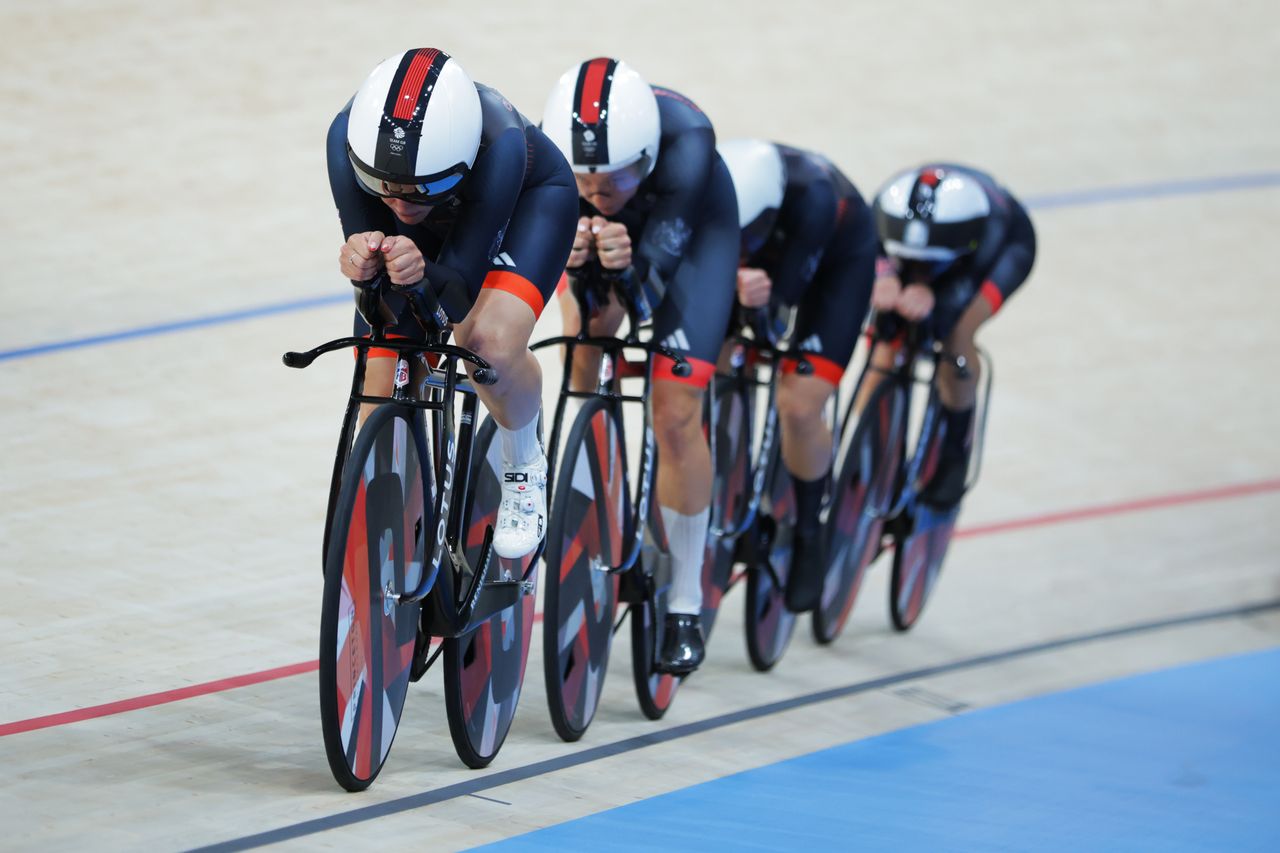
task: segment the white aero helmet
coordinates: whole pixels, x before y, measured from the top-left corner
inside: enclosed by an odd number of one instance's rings
[[[651,173],[656,162],[661,132],[657,101],[649,84],[625,62],[609,58],[595,58],[574,66],[562,75],[546,101],[541,128],[569,161],[574,171],[581,173],[608,173],[633,165],[638,178],[642,179]]]
[[[888,254],[897,258],[925,261],[951,261],[976,249],[991,210],[989,198],[977,180],[965,171],[948,166],[929,165],[905,171],[893,177],[878,193],[875,204],[876,222],[879,236]]]
[[[784,199],[786,186],[786,170],[781,154],[775,145],[767,141],[748,139],[735,139],[720,143],[716,148],[729,170],[737,198],[743,255],[752,255],[762,246],[772,231]]]
[[[361,188],[374,195],[434,203],[450,199],[469,172],[479,151],[482,127],[481,105],[475,84],[456,60],[435,48],[420,48],[392,56],[377,66],[361,86],[351,104],[347,135],[349,157]]]

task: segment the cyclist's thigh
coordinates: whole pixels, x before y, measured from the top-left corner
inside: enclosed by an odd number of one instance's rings
[[[793,338],[815,368],[814,375],[834,385],[839,383],[853,353],[866,316],[874,277],[876,245],[872,231],[857,242],[845,242],[835,255],[824,259],[800,303]],[[795,362],[787,362],[783,372],[795,372]]]
[[[990,304],[992,314],[996,313],[1002,306],[1026,281],[1034,264],[1036,253],[1036,237],[1031,221],[1023,208],[1015,203],[1014,217],[1010,227],[1006,243],[982,279],[977,296],[986,300]]]
[[[727,167],[717,158],[699,223],[661,303],[654,314],[654,338],[691,361],[693,372],[687,379],[673,376],[669,362],[661,358],[655,368],[655,378],[694,384],[704,389],[714,373],[715,364],[727,331],[736,297],[736,281],[740,235],[738,226],[736,198]]]
[[[499,249],[483,282],[470,293],[474,303],[480,289],[496,289],[511,293],[526,303],[536,316],[540,315],[561,277],[572,246],[578,215],[578,195],[571,174],[566,165],[564,175],[525,189],[520,196],[502,239]]]

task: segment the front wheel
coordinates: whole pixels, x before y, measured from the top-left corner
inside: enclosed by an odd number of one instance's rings
[[[748,656],[754,668],[762,672],[770,670],[780,659],[788,644],[796,623],[796,615],[785,607],[785,587],[792,568],[793,544],[796,521],[796,504],[792,480],[782,461],[780,445],[775,447],[759,521],[764,547],[759,549],[756,564],[750,568],[748,575],[745,621]]]
[[[625,521],[629,515],[625,447],[621,423],[612,404],[600,398],[586,399],[570,430],[555,483],[546,551],[547,570],[543,620],[544,673],[550,716],[557,735],[569,742],[582,737],[594,716],[602,690],[611,647],[618,594],[618,575],[609,571],[622,562]]]
[[[826,575],[819,608],[814,611],[813,628],[815,639],[822,644],[832,643],[842,631],[853,608],[867,569],[880,553],[886,513],[892,506],[905,437],[907,394],[898,383],[886,380],[872,392],[861,412],[843,461],[828,519],[831,538],[827,553]]]
[[[329,765],[337,782],[348,791],[364,790],[373,782],[385,762],[398,727],[410,679],[420,608],[418,604],[399,604],[392,596],[414,592],[423,580],[426,529],[430,527],[425,499],[430,473],[420,462],[425,456],[420,416],[405,407],[382,405],[370,415],[354,444],[335,506],[326,561],[321,620],[319,664],[320,705],[323,736]]]
[[[893,625],[899,631],[909,630],[917,621],[936,583],[953,534],[959,507],[937,508],[917,499],[909,510],[902,526],[906,534],[895,537],[895,551],[890,588],[890,613]],[[945,432],[935,426],[927,440],[921,477],[921,491],[936,472]]]
[[[465,635],[444,640],[443,654],[446,707],[451,736],[460,759],[471,768],[487,767],[499,751],[512,724],[522,688],[534,624],[535,594],[525,594],[512,606],[500,611]],[[469,565],[477,568],[487,532],[494,526],[501,498],[501,443],[496,440],[496,423],[487,417],[477,434],[470,473],[471,497],[464,528],[464,549]],[[518,580],[527,576],[536,585],[536,570],[530,571],[538,555],[537,551],[517,561],[493,556],[489,579]]]

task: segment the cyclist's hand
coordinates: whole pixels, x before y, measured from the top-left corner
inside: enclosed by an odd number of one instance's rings
[[[591,219],[591,230],[594,236],[596,249],[602,267],[611,270],[624,270],[631,266],[632,258],[631,240],[624,224],[608,221],[598,216]]]
[[[897,301],[895,310],[906,320],[914,322],[922,320],[930,314],[934,307],[935,299],[933,292],[927,285],[919,284],[911,284],[902,289]]]
[[[878,268],[871,298],[871,306],[876,310],[882,312],[891,312],[895,309],[902,291],[902,283],[895,271],[887,269],[882,271]]]
[[[744,267],[738,270],[737,281],[737,288],[738,300],[744,307],[755,308],[767,305],[770,299],[771,291],[771,279],[763,269]]]
[[[340,270],[345,277],[354,281],[368,281],[376,275],[383,262],[381,246],[386,238],[382,232],[374,231],[354,234],[349,238],[340,251]]]
[[[591,219],[587,217],[581,217],[578,222],[573,245],[567,264],[567,269],[574,269],[582,267],[591,257],[595,249],[594,237],[591,231]]]
[[[422,280],[425,274],[425,262],[421,253],[416,244],[410,238],[402,236],[392,236],[384,239],[380,247],[391,284],[400,286],[413,285]]]

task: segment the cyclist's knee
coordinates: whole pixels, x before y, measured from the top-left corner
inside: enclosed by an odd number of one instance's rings
[[[792,374],[788,374],[779,381],[776,403],[779,415],[784,424],[793,428],[799,426],[816,422],[821,419],[823,407],[832,390],[832,386],[820,379]]]
[[[655,433],[661,446],[667,451],[680,455],[687,449],[699,443],[705,445],[705,439],[702,434],[702,411],[703,393],[700,389],[681,382],[655,382],[653,388],[653,421]]]
[[[514,330],[492,324],[482,323],[469,326],[464,333],[458,336],[460,344],[474,353],[494,367],[499,377],[509,374],[514,366],[529,358],[528,342],[518,334],[513,334]]]

